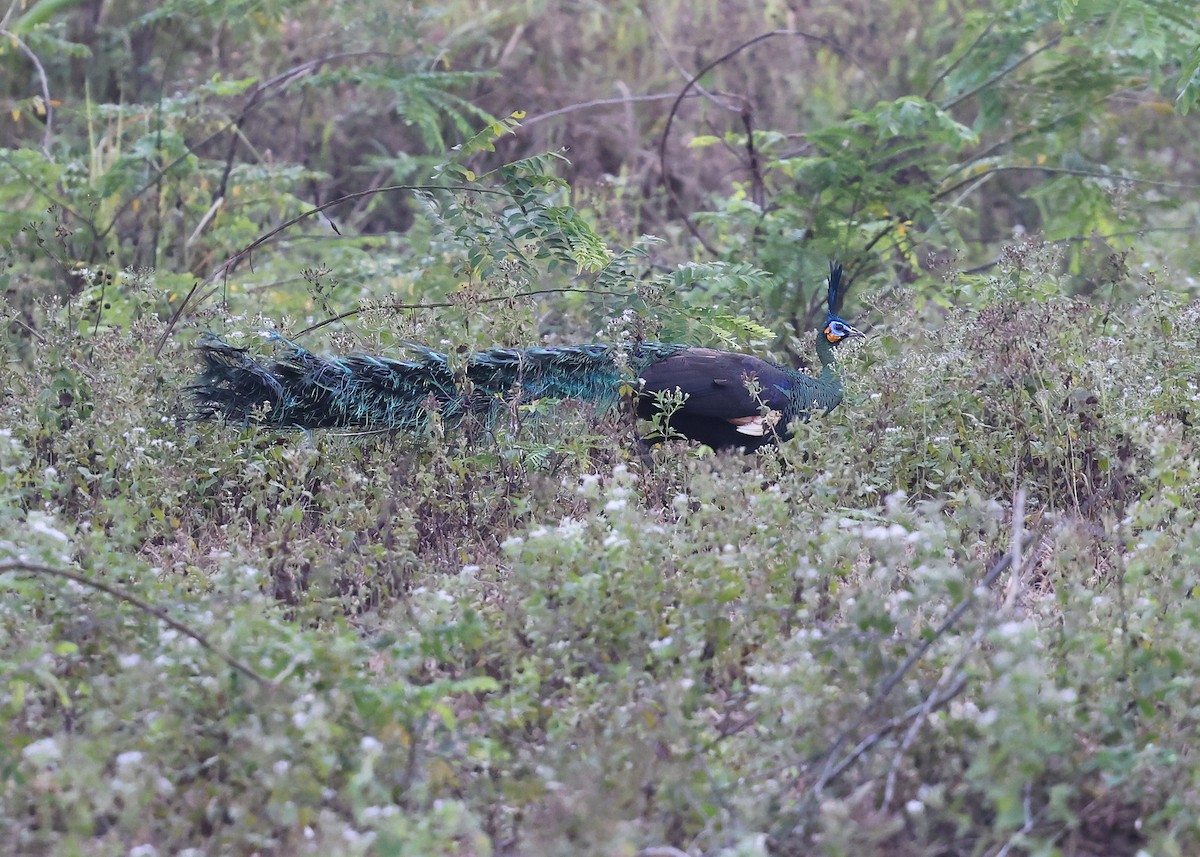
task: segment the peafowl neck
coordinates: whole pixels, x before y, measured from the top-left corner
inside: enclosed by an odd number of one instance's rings
[[[835,391],[839,399],[842,391],[840,376],[837,370],[836,359],[834,355],[834,345],[827,339],[822,330],[817,330],[816,335],[816,348],[819,359],[822,365],[822,369],[818,377],[821,382]]]
[[[813,410],[826,411],[833,409],[841,402],[843,393],[842,384],[833,353],[835,347],[828,340],[822,331],[817,330],[817,352],[823,368],[816,377],[795,371],[792,387],[788,394],[793,403],[794,413],[785,416],[798,416],[806,420]]]

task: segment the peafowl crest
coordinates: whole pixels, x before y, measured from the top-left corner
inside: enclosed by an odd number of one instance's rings
[[[489,420],[504,400],[575,399],[611,408],[626,394],[635,395],[637,415],[647,420],[660,413],[666,395],[675,399],[669,413],[661,414],[673,432],[716,449],[743,447],[749,450],[788,436],[790,423],[833,408],[842,400],[842,389],[833,351],[843,341],[863,334],[835,314],[842,283],[842,266],[830,263],[827,319],[815,337],[822,370],[816,377],[747,354],[666,343],[603,344],[493,349],[473,353],[457,372],[446,354],[412,343],[405,358],[362,355],[320,357],[287,340],[281,357],[264,366],[244,351],[207,334],[198,345],[204,371],[189,389],[199,419],[217,418],[278,428],[417,431],[427,425],[432,403],[446,422],[453,423],[470,416]]]

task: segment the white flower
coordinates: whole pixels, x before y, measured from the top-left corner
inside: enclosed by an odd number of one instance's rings
[[[1011,621],[1000,624],[996,629],[996,632],[999,636],[1007,638],[1012,638],[1025,635],[1030,629],[1029,623],[1022,621]]]
[[[587,525],[585,521],[577,519],[568,516],[561,519],[557,529],[558,534],[564,538],[574,538],[583,532]]]
[[[116,757],[116,764],[118,768],[134,766],[140,764],[144,755],[141,751],[127,751],[120,754]]]
[[[54,527],[51,523],[51,518],[43,513],[34,511],[28,514],[26,521],[30,531],[43,535],[64,543],[69,542],[69,538],[66,534]]]
[[[22,752],[22,757],[35,764],[46,765],[58,761],[62,756],[62,751],[55,738],[45,738],[27,745]]]
[[[615,533],[611,533],[604,539],[603,546],[607,548],[618,548],[627,546],[629,543],[629,539]]]

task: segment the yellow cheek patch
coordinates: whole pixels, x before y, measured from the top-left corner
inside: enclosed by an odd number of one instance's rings
[[[832,326],[827,326],[823,331],[828,341],[832,344],[838,343],[843,337],[832,332]]]

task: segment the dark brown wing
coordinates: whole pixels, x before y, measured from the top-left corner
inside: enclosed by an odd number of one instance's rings
[[[785,370],[750,355],[699,348],[691,348],[651,364],[641,374],[644,384],[638,410],[640,416],[647,418],[655,413],[654,394],[679,390],[688,395],[683,405],[671,418],[671,426],[685,436],[717,448],[736,446],[756,447],[771,441],[771,427],[763,422],[762,404],[775,411],[785,412],[789,399],[780,387],[786,388],[789,380]],[[746,385],[747,378],[754,378],[761,389],[758,398],[752,397]],[[787,426],[780,424],[776,429],[782,433]]]

